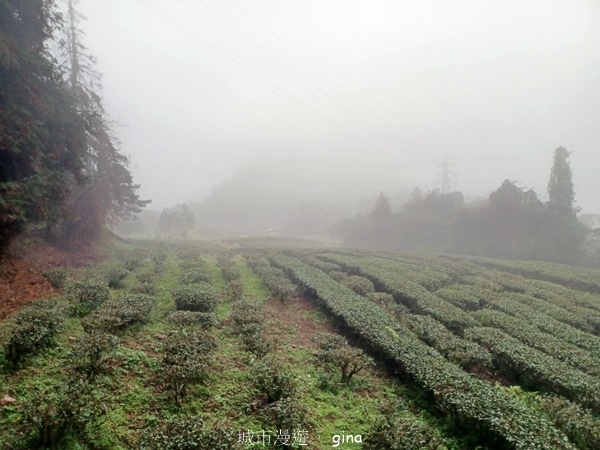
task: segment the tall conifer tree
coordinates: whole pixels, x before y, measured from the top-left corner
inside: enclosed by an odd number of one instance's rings
[[[570,153],[562,146],[556,149],[554,153],[554,160],[550,175],[548,186],[548,192],[549,196],[548,205],[551,210],[566,216],[574,216],[577,211],[574,205],[575,200],[574,187],[572,179],[572,173],[569,160]]]
[[[51,223],[66,214],[70,187],[82,180],[82,154],[85,143],[84,125],[63,82],[55,61],[48,50],[47,44],[60,27],[60,15],[56,13],[54,1],[48,0],[0,0],[0,253],[4,250],[9,241],[29,223]]]
[[[119,143],[113,133],[114,123],[109,120],[103,106],[101,97],[99,93],[101,89],[100,75],[95,68],[95,58],[89,54],[82,42],[82,32],[79,25],[84,17],[75,10],[75,0],[68,0],[67,23],[62,42],[64,59],[69,70],[65,75],[65,82],[69,84],[71,93],[86,125],[86,141],[83,159],[83,168],[87,183],[83,186],[74,187],[71,201],[72,215],[62,223],[62,237],[69,240],[84,241],[97,239],[104,224],[115,224],[121,219],[129,218],[151,201],[140,200],[137,191],[140,186],[134,184],[129,168],[129,159],[120,152]]]

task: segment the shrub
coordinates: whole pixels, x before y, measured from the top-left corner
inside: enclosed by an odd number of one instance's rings
[[[86,379],[91,379],[104,370],[113,355],[114,351],[119,344],[119,340],[116,336],[105,333],[93,333],[86,335],[77,342],[74,349],[69,356],[69,360],[73,369],[77,372],[83,374]]]
[[[181,269],[185,271],[185,270],[194,269],[202,269],[206,267],[206,266],[205,262],[201,259],[199,259],[195,254],[193,257],[189,257],[182,260],[180,264]]]
[[[79,378],[75,378],[51,387],[40,390],[31,396],[31,400],[25,404],[20,417],[20,422],[33,431],[33,435],[29,436],[28,448],[68,448],[61,445],[69,434],[82,436],[82,440],[88,440],[91,436],[85,436],[86,425],[95,421],[105,414],[104,401],[97,391],[90,390],[88,385]]]
[[[153,263],[154,263],[154,273],[158,273],[162,272],[164,268],[164,264],[167,258],[167,254],[163,251],[157,251],[152,254],[151,258]]]
[[[228,295],[231,300],[236,301],[241,300],[243,296],[244,292],[244,285],[241,280],[233,280],[228,283],[227,288]]]
[[[263,328],[257,327],[256,333],[248,333],[243,336],[242,340],[244,344],[245,349],[251,353],[257,358],[260,359],[264,357],[269,353],[275,348],[276,344],[274,340],[269,337],[265,335]]]
[[[233,306],[231,316],[234,330],[241,335],[245,349],[253,354],[256,358],[260,359],[267,355],[275,346],[275,342],[264,334],[265,324],[266,326],[262,312],[262,305],[255,301],[246,300],[242,300],[236,302]]]
[[[262,280],[269,289],[281,302],[287,302],[296,292],[296,286],[290,282],[283,271],[281,269],[274,267],[264,258],[249,257],[246,260],[253,270]]]
[[[575,403],[561,397],[554,395],[543,395],[538,398],[537,401],[542,409],[559,429],[563,431],[578,448],[584,450],[591,450],[600,448],[600,418],[596,417],[588,410]]]
[[[112,289],[121,289],[124,285],[124,280],[127,276],[129,272],[124,268],[114,267],[109,270],[106,276],[108,287]]]
[[[340,270],[340,266],[337,264],[326,262],[317,258],[313,256],[306,256],[301,258],[304,262],[324,272],[335,270]]]
[[[81,282],[76,282],[67,286],[66,291],[67,298],[74,303],[73,307],[76,315],[81,316],[85,316],[97,308],[110,297],[110,291],[108,287],[105,283],[95,280],[89,280]]]
[[[66,281],[67,276],[67,272],[63,270],[52,270],[43,273],[44,278],[48,281],[53,288],[59,288],[63,287]]]
[[[332,270],[328,272],[329,276],[336,281],[341,282],[342,282],[349,277],[346,273],[339,270]]]
[[[367,298],[374,303],[383,306],[389,306],[394,305],[395,301],[393,295],[388,293],[378,292],[372,292],[367,294]]]
[[[20,311],[12,320],[12,328],[5,343],[5,356],[6,360],[13,364],[17,363],[30,354],[32,354],[43,348],[47,348],[53,344],[55,335],[63,329],[63,314],[57,306],[56,303],[49,300],[44,299],[33,303]]]
[[[152,296],[155,295],[158,291],[155,285],[150,283],[141,283],[131,289],[131,292],[140,294],[144,294]]]
[[[140,450],[202,450],[206,449],[217,450],[238,450],[243,448],[238,435],[233,426],[227,426],[223,424],[215,425],[206,424],[201,418],[190,416],[181,416],[161,420],[155,427],[146,429],[141,439]]]
[[[236,332],[240,334],[253,333],[256,328],[256,324],[264,324],[264,318],[262,314],[262,305],[256,301],[250,300],[241,300],[234,303],[232,309],[231,318],[233,323],[233,327]]]
[[[287,280],[282,278],[277,281],[269,286],[275,296],[283,303],[289,301],[296,293],[296,287]]]
[[[82,321],[82,325],[85,331],[90,332],[94,331],[117,332],[136,322],[142,322],[148,317],[153,307],[153,299],[147,295],[139,294],[125,294],[116,299],[107,302],[99,309]]]
[[[180,282],[183,284],[211,283],[213,279],[213,276],[209,269],[204,267],[200,268],[192,268],[184,270],[180,277]]]
[[[136,275],[136,278],[139,283],[147,283],[151,284],[155,282],[156,277],[155,274],[151,273],[143,272],[145,273],[140,273]]]
[[[352,275],[340,281],[344,284],[353,290],[360,295],[364,296],[375,291],[374,285],[372,281],[366,278],[356,275]]]
[[[224,278],[227,282],[231,282],[236,280],[240,280],[241,276],[240,272],[236,266],[231,254],[227,253],[222,253],[218,255],[217,262],[221,270],[222,274]]]
[[[299,430],[304,429],[307,420],[308,412],[305,406],[302,405],[297,399],[290,397],[286,397],[273,403],[268,404],[264,409],[263,413],[266,417],[267,421],[277,430]]]
[[[353,375],[359,372],[366,367],[374,364],[373,360],[365,354],[362,350],[349,345],[344,337],[330,333],[322,333],[314,338],[320,350],[318,356],[319,360],[325,363],[330,363],[339,368],[341,372],[341,382],[349,383]]]
[[[404,412],[409,408],[399,402],[388,401],[380,404],[380,416],[373,421],[372,428],[366,436],[362,447],[366,450],[394,449],[419,450],[443,450],[447,449],[443,439],[437,431],[415,417]]]
[[[237,280],[239,280],[241,277],[239,270],[234,266],[227,266],[221,268],[224,279],[229,282]]]
[[[127,256],[122,259],[123,264],[126,270],[131,272],[143,265],[143,261],[145,256],[142,252],[135,252]]]
[[[206,329],[216,325],[217,321],[216,317],[214,313],[208,313],[193,311],[175,311],[168,315],[166,319],[167,322],[180,327],[187,326],[197,326],[203,329]]]
[[[272,361],[258,361],[252,364],[251,374],[251,378],[253,386],[258,392],[266,397],[266,403],[273,403],[282,399],[291,397],[296,393],[297,387],[292,368],[285,365],[276,363]]]
[[[218,295],[217,291],[211,285],[192,285],[188,286],[183,286],[172,290],[172,295],[177,309],[181,310],[207,312],[212,312],[216,307]]]
[[[217,344],[213,336],[203,331],[190,331],[186,329],[170,333],[165,340],[162,347],[162,359],[163,375],[166,383],[172,391],[177,405],[181,406],[182,399],[186,393],[188,385],[202,380],[208,367],[212,353],[216,348]]]

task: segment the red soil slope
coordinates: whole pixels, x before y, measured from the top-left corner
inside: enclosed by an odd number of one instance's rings
[[[52,246],[38,239],[23,238],[12,244],[8,252],[0,260],[0,322],[26,304],[37,299],[62,294],[61,289],[54,289],[42,274],[50,270],[74,268],[103,258],[90,249],[69,251]]]

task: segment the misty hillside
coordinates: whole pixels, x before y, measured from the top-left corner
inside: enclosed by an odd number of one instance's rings
[[[369,210],[378,193],[383,190],[394,194],[396,199],[400,201],[408,190],[400,168],[379,164],[375,162],[368,164],[342,159],[338,161],[304,160],[268,160],[260,159],[249,164],[228,180],[215,187],[207,198],[191,205],[196,219],[196,227],[214,229],[243,234],[261,234],[273,228],[281,232],[293,234],[318,234],[329,233],[332,225],[340,220]]]
[[[600,450],[600,2],[596,0],[519,1],[429,0],[206,0],[0,0],[0,450],[254,450],[258,449],[373,450]]]

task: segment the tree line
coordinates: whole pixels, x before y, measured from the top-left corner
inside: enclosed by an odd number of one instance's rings
[[[0,253],[4,252],[10,241],[28,226],[38,227],[47,238],[64,243],[83,244],[99,238],[103,225],[113,223],[140,211],[149,201],[140,199],[129,169],[129,159],[121,153],[114,131],[114,124],[105,112],[100,94],[100,76],[95,67],[95,61],[82,43],[81,17],[70,0],[67,11],[61,13],[53,0],[0,0]]]
[[[569,263],[585,263],[584,243],[589,230],[577,221],[574,191],[568,151],[560,146],[554,153],[554,160],[548,184],[548,201],[542,202],[533,190],[520,188],[513,182],[506,180],[484,201],[466,205],[462,193],[456,192],[445,194],[435,190],[425,193],[417,189],[413,193],[411,200],[398,213],[392,213],[389,199],[381,192],[371,212],[337,223],[333,231],[347,245],[414,251],[451,252],[510,259],[535,259]]]

